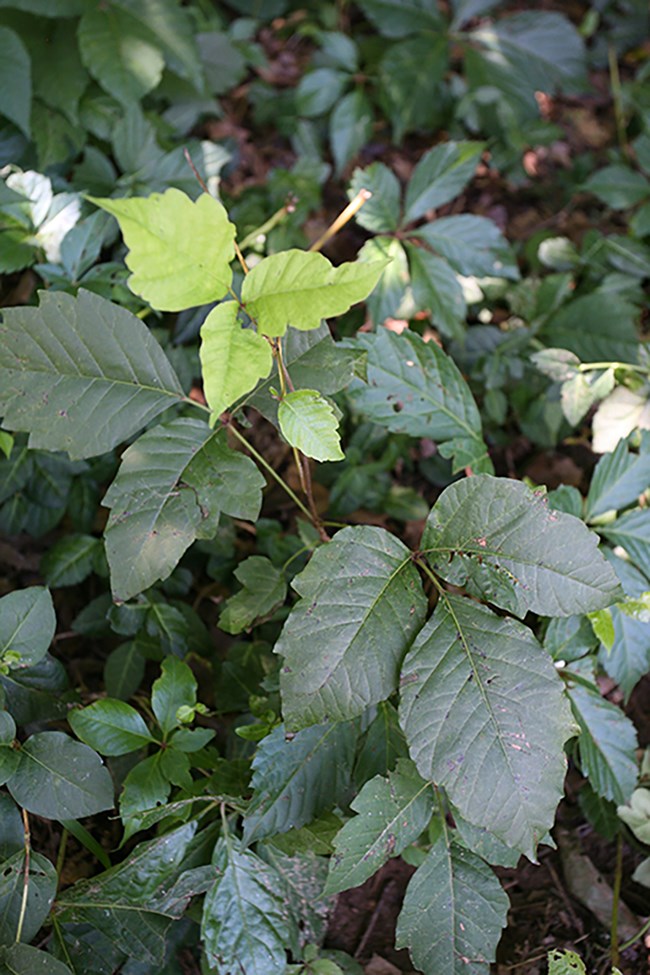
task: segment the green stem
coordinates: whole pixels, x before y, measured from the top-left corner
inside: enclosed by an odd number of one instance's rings
[[[22,933],[26,914],[29,888],[29,880],[31,853],[31,844],[30,829],[27,811],[22,809],[23,826],[24,834],[24,849],[25,857],[23,887],[21,902],[16,932],[15,941],[17,943],[21,942]]]
[[[61,883],[61,876],[63,869],[65,858],[68,837],[69,833],[67,828],[63,827],[58,850],[56,865],[56,872],[58,880],[59,887]]]
[[[615,874],[614,879],[612,912],[610,937],[611,935],[611,962],[613,967],[618,966],[620,959],[619,930],[619,910],[623,865],[622,861],[623,849],[623,838],[620,832],[617,839]]]
[[[600,362],[582,363],[577,367],[580,372],[584,372],[602,369],[625,369],[647,375],[650,374],[650,368],[644,366],[617,361],[612,361],[608,362]]]
[[[242,251],[257,241],[260,236],[265,236],[273,229],[285,219],[287,215],[295,210],[295,206],[291,201],[282,207],[260,226],[246,235],[239,245]]]
[[[619,946],[619,949],[621,952],[625,950],[630,947],[641,938],[650,928],[650,917],[644,924],[640,930],[630,939]]]
[[[311,521],[312,519],[312,514],[295,493],[266,460],[237,429],[233,424],[229,423],[228,428],[233,434],[247,449],[259,464],[266,470],[268,474],[274,478],[305,516]]]

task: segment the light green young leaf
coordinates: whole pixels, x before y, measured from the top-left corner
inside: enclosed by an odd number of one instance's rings
[[[333,894],[360,885],[377,871],[389,858],[399,855],[406,846],[415,841],[428,824],[433,812],[433,795],[430,782],[421,779],[410,759],[399,759],[395,772],[390,772],[387,777],[377,776],[367,783],[350,806],[358,815],[347,822],[334,841],[335,853],[331,860],[325,894]]]
[[[338,420],[330,403],[316,390],[300,389],[283,396],[278,408],[278,420],[281,433],[290,445],[295,447],[307,456],[320,461],[338,461],[345,458],[340,446],[340,437],[338,431]]]
[[[69,723],[76,734],[82,741],[103,755],[116,756],[123,755],[150,745],[154,740],[140,714],[132,707],[124,702],[107,698],[96,702],[85,708],[71,711],[68,717]]]
[[[478,475],[456,482],[444,490],[430,513],[422,539],[422,547],[432,567],[448,582],[467,587],[470,592],[490,601],[522,618],[529,610],[547,616],[568,616],[602,609],[623,596],[614,571],[598,550],[598,538],[577,517],[552,510],[543,495],[514,480]]]
[[[33,666],[45,655],[52,641],[56,627],[56,617],[50,593],[47,589],[40,587],[31,587],[13,592],[0,598],[0,660],[8,651],[19,655],[19,667]]]
[[[30,138],[30,113],[32,90],[30,56],[20,37],[15,31],[3,26],[0,30],[0,88],[3,93],[0,114],[15,124],[27,138]]]
[[[318,725],[303,729],[290,739],[285,738],[285,727],[281,724],[260,742],[253,763],[254,774],[251,783],[253,795],[244,819],[244,841],[246,845],[263,838],[305,825],[333,806],[346,804],[350,787],[351,770],[357,738],[357,726],[351,722],[339,722],[334,724]]]
[[[7,429],[30,432],[29,447],[67,451],[74,459],[106,452],[130,437],[164,410],[183,399],[183,389],[168,360],[146,326],[130,312],[95,294],[81,290],[76,298],[62,292],[42,292],[40,307],[17,307],[3,310],[4,321],[0,325],[0,413]]]
[[[224,971],[244,970],[247,975],[284,975],[286,967],[285,946],[297,937],[285,903],[283,882],[277,871],[250,851],[242,851],[234,837],[220,838],[215,848],[212,861],[216,874],[215,883],[205,896],[201,932],[208,960],[213,967],[217,965]]]
[[[444,456],[453,453],[456,457],[454,471],[470,466],[476,471],[493,470],[482,436],[480,415],[470,389],[454,362],[433,342],[425,343],[418,335],[407,330],[399,334],[381,328],[376,334],[360,334],[355,340],[355,346],[368,351],[368,383],[354,383],[349,394],[354,406],[370,419],[396,433],[405,433],[415,437],[430,437],[444,444]]]
[[[91,201],[117,218],[126,244],[130,249],[125,261],[132,273],[128,282],[130,289],[161,311],[178,311],[222,299],[231,285],[232,277],[230,263],[234,256],[235,229],[221,203],[204,192],[195,202],[178,189],[170,188],[162,194],[154,193],[147,198],[115,199],[101,199],[89,197]]]
[[[166,935],[172,921],[181,917],[194,891],[181,883],[189,845],[196,831],[196,822],[191,822],[137,846],[123,862],[88,880],[79,881],[61,893],[56,902],[57,920],[64,924],[68,923],[89,925],[98,930],[131,959],[148,964],[151,970],[161,970],[166,948]]]
[[[5,458],[9,459],[13,449],[14,443],[14,438],[7,432],[0,430],[0,450],[5,456]]]
[[[160,82],[164,67],[164,57],[154,38],[140,21],[116,5],[104,6],[92,6],[85,9],[78,28],[79,49],[83,63],[94,79],[126,108],[156,87]]]
[[[193,708],[196,703],[197,683],[193,673],[187,664],[173,656],[166,656],[161,665],[162,674],[152,685],[151,705],[155,716],[165,736],[174,728],[183,723],[179,720],[178,713],[179,708],[184,707]]]
[[[238,304],[234,301],[221,304],[209,313],[201,329],[201,339],[200,354],[206,400],[216,418],[242,396],[254,389],[259,380],[267,377],[272,370],[273,358],[269,343],[252,328],[242,328],[238,316]]]
[[[113,807],[113,784],[109,773],[97,753],[87,746],[58,731],[48,731],[32,735],[21,747],[19,764],[7,787],[15,801],[30,812],[51,819],[61,820],[81,818]]]
[[[113,593],[116,600],[127,600],[171,573],[184,553],[196,538],[212,538],[216,532],[221,512],[243,519],[256,520],[261,506],[264,479],[251,459],[227,446],[224,433],[211,431],[207,423],[189,418],[179,418],[148,431],[123,453],[120,468],[102,503],[111,509],[105,536]]]
[[[414,171],[406,191],[404,223],[409,223],[419,219],[429,210],[436,209],[454,198],[472,178],[485,143],[467,141],[455,142],[451,141],[434,147],[421,158]]]
[[[21,941],[28,942],[34,938],[47,918],[57,890],[58,878],[53,864],[45,856],[32,851],[29,865],[26,909],[22,929]],[[0,863],[0,945],[13,943],[16,936],[26,878],[25,873],[25,852],[21,849]]]
[[[537,844],[553,823],[556,807],[561,797],[566,766],[562,745],[571,733],[568,708],[563,697],[562,684],[549,657],[528,628],[513,619],[499,617],[487,608],[461,597],[445,596],[408,651],[401,673],[400,723],[405,732],[411,755],[421,775],[443,786],[463,817],[490,830],[505,843],[534,859]]]
[[[256,619],[267,616],[280,604],[285,601],[287,588],[283,574],[264,556],[251,556],[240,563],[234,575],[244,588],[227,600],[219,619],[219,627],[226,632],[235,635],[250,627]]]
[[[285,720],[290,731],[328,720],[345,720],[361,714],[369,705],[386,699],[396,689],[400,660],[426,616],[426,601],[417,571],[404,544],[383,529],[364,526],[347,528],[337,533],[331,542],[315,551],[308,567],[291,583],[301,598],[289,616],[274,650],[285,658],[279,674]]]
[[[270,336],[282,336],[289,324],[300,330],[316,329],[322,319],[341,315],[354,304],[366,298],[375,286],[387,262],[351,262],[335,267],[322,254],[292,249],[268,256],[255,266],[245,278],[242,288],[242,299],[247,311],[256,322],[261,333]]]
[[[638,772],[635,751],[638,745],[635,727],[620,709],[605,699],[595,687],[591,689],[577,683],[568,692],[575,719],[580,727],[578,745],[581,767],[591,786],[598,795],[620,804],[628,802],[636,785]]]
[[[575,952],[567,950],[562,951],[555,949],[548,953],[548,969],[549,975],[586,975],[586,969],[583,961]]]
[[[509,907],[508,898],[492,870],[475,854],[453,843],[448,846],[444,833],[435,844],[410,881],[397,923],[396,946],[408,948],[416,967],[426,975],[488,975]]]

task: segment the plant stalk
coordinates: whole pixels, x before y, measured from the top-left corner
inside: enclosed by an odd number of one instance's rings
[[[351,201],[317,240],[310,246],[309,252],[319,252],[325,244],[352,218],[371,197],[372,193],[368,190],[362,188]]]
[[[25,857],[23,886],[21,902],[16,932],[15,941],[18,944],[21,940],[22,934],[27,907],[29,887],[30,864],[31,858],[31,838],[29,821],[27,811],[23,808],[22,813],[24,836],[24,849]]]

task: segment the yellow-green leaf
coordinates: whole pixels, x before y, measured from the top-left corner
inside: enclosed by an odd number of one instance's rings
[[[338,431],[338,422],[331,405],[318,391],[303,389],[290,393],[282,399],[278,409],[278,419],[281,432],[290,445],[295,447],[308,456],[320,461],[338,461],[345,458],[340,446],[340,439]]]
[[[266,378],[272,369],[272,355],[269,343],[253,329],[242,328],[237,316],[238,308],[236,302],[226,302],[216,307],[207,317],[201,329],[201,346],[200,351],[206,400],[216,417],[243,395],[254,389],[259,379]]]
[[[178,189],[172,188],[161,194],[155,193],[146,198],[114,199],[88,198],[95,204],[116,217],[129,250],[126,263],[132,273],[128,283],[131,290],[157,309],[164,311],[178,311],[222,299],[231,285],[232,273],[229,265],[234,256],[235,227],[228,219],[224,207],[210,195],[204,193],[195,202]]]

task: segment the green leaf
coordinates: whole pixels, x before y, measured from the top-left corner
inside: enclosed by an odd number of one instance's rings
[[[400,41],[389,48],[380,60],[378,67],[378,91],[380,104],[391,122],[394,144],[400,144],[407,132],[430,131],[435,125],[440,97],[440,84],[448,67],[448,36],[442,31],[435,35],[425,34]]]
[[[0,451],[4,454],[6,459],[10,458],[14,445],[14,439],[10,434],[0,430]]]
[[[602,609],[620,597],[621,590],[613,570],[598,550],[598,537],[574,516],[551,510],[543,495],[514,480],[479,475],[451,484],[440,496],[429,516],[422,539],[422,549],[434,570],[448,582],[466,587],[470,593],[490,601],[522,618],[529,610],[547,616],[568,616]]]
[[[58,878],[55,868],[47,858],[32,851],[29,864],[26,908],[20,941],[30,942],[36,935],[47,918],[57,890]],[[22,849],[0,863],[0,944],[9,944],[15,940],[21,911],[21,906],[26,879],[25,862],[25,853]]]
[[[335,174],[339,176],[346,166],[360,151],[372,137],[374,120],[372,105],[361,87],[354,90],[341,98],[330,117],[329,132],[331,149],[335,164]]]
[[[154,741],[141,715],[129,705],[121,701],[106,698],[80,710],[74,710],[69,713],[68,720],[76,735],[84,742],[103,755],[118,756],[146,747]]]
[[[0,972],[4,975],[73,975],[68,966],[55,958],[51,954],[25,944],[14,944],[8,947],[0,947]]]
[[[28,139],[30,138],[30,113],[32,90],[30,56],[18,33],[6,27],[0,27],[0,84],[3,94],[0,110],[0,114],[15,124]]]
[[[627,443],[621,440],[612,452],[601,457],[594,471],[586,500],[587,518],[592,519],[610,510],[623,508],[637,501],[650,483],[650,444],[639,454],[632,453]]]
[[[334,841],[335,853],[331,861],[325,894],[333,894],[360,885],[377,871],[389,858],[399,855],[406,846],[415,841],[428,824],[433,812],[433,795],[430,783],[423,780],[409,760],[400,759],[396,771],[389,773],[387,777],[378,776],[367,782],[350,807],[359,814],[347,822]]]
[[[409,260],[413,298],[418,309],[430,312],[433,324],[445,335],[453,339],[462,339],[465,332],[465,321],[467,310],[464,294],[456,275],[448,263],[420,248],[406,244]]]
[[[160,311],[178,311],[222,299],[231,285],[232,277],[230,263],[234,256],[235,227],[229,221],[223,205],[205,192],[195,202],[179,190],[171,187],[162,194],[154,193],[147,197],[116,200],[88,197],[91,201],[117,218],[126,244],[130,249],[125,261],[132,273],[128,282],[130,289]]]
[[[30,587],[23,590],[18,590],[0,598],[0,659],[9,652],[20,655],[19,667],[31,667],[42,659],[51,644],[56,628],[56,617],[51,596],[48,590],[41,587]]]
[[[650,402],[644,388],[639,392],[620,385],[599,405],[592,422],[593,435],[592,448],[596,453],[603,453],[614,450],[619,440],[626,437],[637,429],[650,430]]]
[[[635,686],[644,675],[650,671],[650,640],[648,636],[648,626],[650,616],[647,612],[636,615],[630,615],[625,610],[625,603],[613,607],[609,610],[611,625],[611,644],[607,651],[600,651],[599,661],[609,676],[613,678],[623,691],[626,703]],[[600,640],[604,643],[603,636],[599,633]]]
[[[370,263],[380,260],[390,261],[377,286],[367,300],[368,313],[375,324],[380,325],[388,318],[398,316],[404,308],[411,310],[407,290],[410,281],[407,254],[401,242],[397,238],[378,236],[366,241],[359,253],[359,262]]]
[[[386,264],[385,260],[372,263],[351,262],[335,267],[322,254],[291,249],[265,258],[253,267],[244,280],[242,288],[242,299],[247,311],[256,322],[260,332],[269,336],[283,336],[289,324],[300,330],[316,329],[320,324],[322,319],[342,315],[354,304],[366,298],[375,286]]]
[[[341,71],[328,67],[320,67],[306,74],[302,77],[296,88],[296,109],[298,114],[309,118],[321,116],[328,112],[338,102],[351,79],[350,74],[346,71]]]
[[[107,93],[114,97],[126,108],[156,87],[160,82],[164,67],[164,56],[150,33],[140,21],[116,5],[92,7],[85,10],[78,27],[78,37],[81,59],[91,75]]]
[[[424,216],[427,211],[438,208],[456,197],[473,176],[485,143],[479,142],[445,142],[430,150],[421,158],[414,171],[406,191],[404,223],[410,223]]]
[[[9,790],[16,802],[32,813],[51,819],[78,819],[113,807],[113,784],[109,773],[96,752],[59,731],[48,731],[32,735],[20,748],[20,762],[8,785]]]
[[[548,967],[549,975],[586,975],[586,969],[583,961],[575,952],[567,950],[562,951],[555,949],[548,953]]]
[[[165,736],[182,722],[178,719],[178,710],[182,707],[193,708],[196,703],[197,682],[189,666],[174,656],[167,656],[161,664],[162,675],[152,684],[151,705],[155,716]]]
[[[418,33],[423,30],[439,30],[441,26],[441,14],[436,0],[407,0],[397,6],[390,0],[360,0],[359,5],[363,12],[384,36],[394,38],[404,37],[412,33]]]
[[[180,885],[189,846],[197,828],[194,821],[137,846],[122,863],[89,879],[78,882],[61,893],[57,899],[56,916],[58,922],[90,925],[104,935],[131,959],[161,969],[166,950],[166,936],[172,921],[181,917],[193,893],[192,888],[183,890]]]
[[[518,280],[519,272],[515,256],[507,240],[493,221],[483,217],[466,214],[456,216],[442,217],[411,232],[411,236],[419,238],[450,263],[457,272],[466,276],[473,275],[479,277],[501,277]]]
[[[547,320],[541,331],[545,344],[570,350],[583,361],[606,361],[637,362],[638,342],[637,325],[638,309],[615,293],[594,291],[590,294],[581,296],[564,305]],[[616,329],[612,329],[612,321],[616,321]]]
[[[386,699],[396,688],[400,660],[426,616],[426,601],[417,571],[411,561],[409,550],[396,538],[382,529],[362,525],[339,531],[331,542],[315,551],[308,567],[291,583],[301,598],[290,614],[274,650],[284,658],[280,678],[285,720],[291,731],[327,720],[345,720],[363,713],[367,706]]]
[[[164,772],[162,766],[163,750],[159,751],[139,762],[130,770],[124,781],[124,785],[120,798],[120,815],[124,828],[123,844],[129,840],[131,836],[143,828],[143,814],[165,805],[169,796],[172,786],[168,776]]]
[[[341,820],[333,811],[324,814],[307,825],[297,828],[292,828],[285,833],[274,836],[270,841],[273,847],[289,855],[300,853],[311,853],[322,856],[329,856],[333,851],[333,840],[342,825]]]
[[[635,752],[638,745],[635,728],[619,707],[612,704],[600,695],[598,690],[577,684],[568,690],[574,716],[580,727],[578,745],[581,767],[591,786],[598,795],[620,804],[628,801],[637,783],[638,769]]]
[[[106,692],[110,697],[125,700],[131,697],[139,687],[144,676],[145,668],[145,659],[141,651],[138,641],[134,640],[121,645],[111,652],[104,665],[104,679]]]
[[[464,598],[445,595],[407,654],[401,673],[400,722],[406,735],[410,753],[421,775],[444,787],[464,818],[493,832],[499,839],[534,859],[536,846],[551,826],[562,791],[565,771],[563,744],[570,734],[569,716],[560,681],[551,660],[527,627],[511,619],[497,617],[491,610]]]
[[[650,182],[640,173],[624,165],[609,165],[592,174],[583,185],[582,189],[595,195],[603,202],[614,209],[625,209],[633,206],[650,196]]]
[[[43,555],[40,568],[47,584],[54,588],[75,585],[82,581],[89,576],[95,567],[97,554],[103,549],[101,541],[93,536],[81,534],[69,534],[57,542]]]
[[[146,30],[155,44],[165,55],[169,65],[177,74],[191,82],[195,88],[200,89],[203,75],[199,52],[194,37],[194,22],[189,10],[169,0],[116,0],[117,5],[133,15]]]
[[[623,547],[632,561],[643,571],[646,576],[650,576],[650,511],[639,508],[621,516],[610,526],[606,526],[601,529],[603,535],[612,543]]]
[[[290,942],[293,933],[283,895],[283,883],[277,872],[252,852],[240,850],[238,843],[232,838],[220,838],[215,848],[212,860],[217,878],[205,897],[201,930],[208,963],[225,971],[245,970],[246,975],[284,975],[286,966],[285,946]]]
[[[568,18],[558,13],[542,11],[525,11],[501,19],[496,23],[474,30],[469,36],[473,42],[478,42],[485,50],[484,56],[490,64],[508,73],[518,87],[552,93],[559,89],[576,90],[576,86],[581,86],[586,76],[586,53],[584,43],[580,35]]]
[[[348,196],[352,201],[362,189],[373,193],[355,217],[357,224],[374,233],[390,233],[399,227],[401,186],[394,173],[382,163],[376,162],[364,169],[358,168],[354,170],[348,191]]]
[[[111,509],[106,531],[106,551],[110,568],[113,592],[116,600],[127,600],[171,573],[184,553],[196,538],[212,538],[216,532],[221,511],[234,517],[256,520],[260,510],[264,480],[253,461],[226,445],[225,434],[212,432],[206,423],[189,418],[179,418],[148,431],[123,453],[120,468],[102,503]]]
[[[253,796],[244,819],[244,841],[247,846],[254,841],[299,827],[309,823],[327,809],[346,804],[350,787],[351,770],[357,738],[357,729],[354,723],[348,722],[315,726],[303,729],[287,740],[283,724],[278,726],[259,743],[252,765],[254,773],[251,782]]]
[[[408,750],[403,732],[400,727],[396,710],[390,702],[382,702],[378,705],[376,715],[370,724],[363,738],[357,757],[353,773],[355,783],[360,787],[376,775],[384,776],[393,770],[398,759],[408,757]]]
[[[399,334],[383,329],[374,334],[359,334],[354,345],[368,351],[368,384],[355,383],[348,394],[355,407],[370,419],[396,433],[405,433],[415,437],[429,437],[445,444],[449,451],[457,454],[454,470],[473,465],[475,470],[492,469],[482,437],[480,415],[470,389],[454,362],[433,342],[424,342],[417,334],[407,330]]]
[[[273,365],[273,358],[270,344],[252,328],[242,328],[238,316],[238,304],[233,301],[220,304],[208,314],[201,329],[201,341],[200,354],[206,400],[216,418],[242,396],[254,389],[260,379],[268,377]]]
[[[4,321],[0,326],[0,411],[4,416],[3,424],[10,429],[30,432],[29,447],[66,451],[74,458],[87,457],[106,452],[130,437],[164,410],[183,399],[183,389],[168,360],[146,326],[130,312],[90,292],[81,290],[76,298],[61,292],[41,292],[41,306],[4,309]]]
[[[314,390],[300,389],[283,396],[278,408],[278,420],[281,433],[290,445],[295,447],[307,456],[320,461],[338,461],[345,458],[340,446],[340,436],[338,432],[338,419],[330,402]]]
[[[261,556],[251,556],[240,563],[234,574],[237,579],[243,586],[242,590],[227,600],[219,619],[219,627],[227,633],[237,634],[249,628],[255,620],[270,615],[278,605],[285,601],[287,589],[285,580],[281,571],[275,568],[268,558]]]
[[[425,975],[487,975],[506,920],[509,901],[497,878],[489,867],[473,853],[452,843],[449,847],[443,835],[433,847],[410,881],[397,924],[396,947],[408,947],[416,967]]]
[[[326,935],[329,916],[333,907],[331,899],[324,896],[323,892],[327,871],[327,862],[312,851],[290,855],[285,854],[273,845],[264,844],[259,848],[260,855],[279,875],[283,888],[284,900],[289,912],[292,939],[287,946],[294,957],[302,956],[305,961],[310,951],[315,954],[315,945],[322,943]],[[330,968],[317,967],[319,962],[309,962],[314,975],[343,975],[338,967],[334,973]]]

